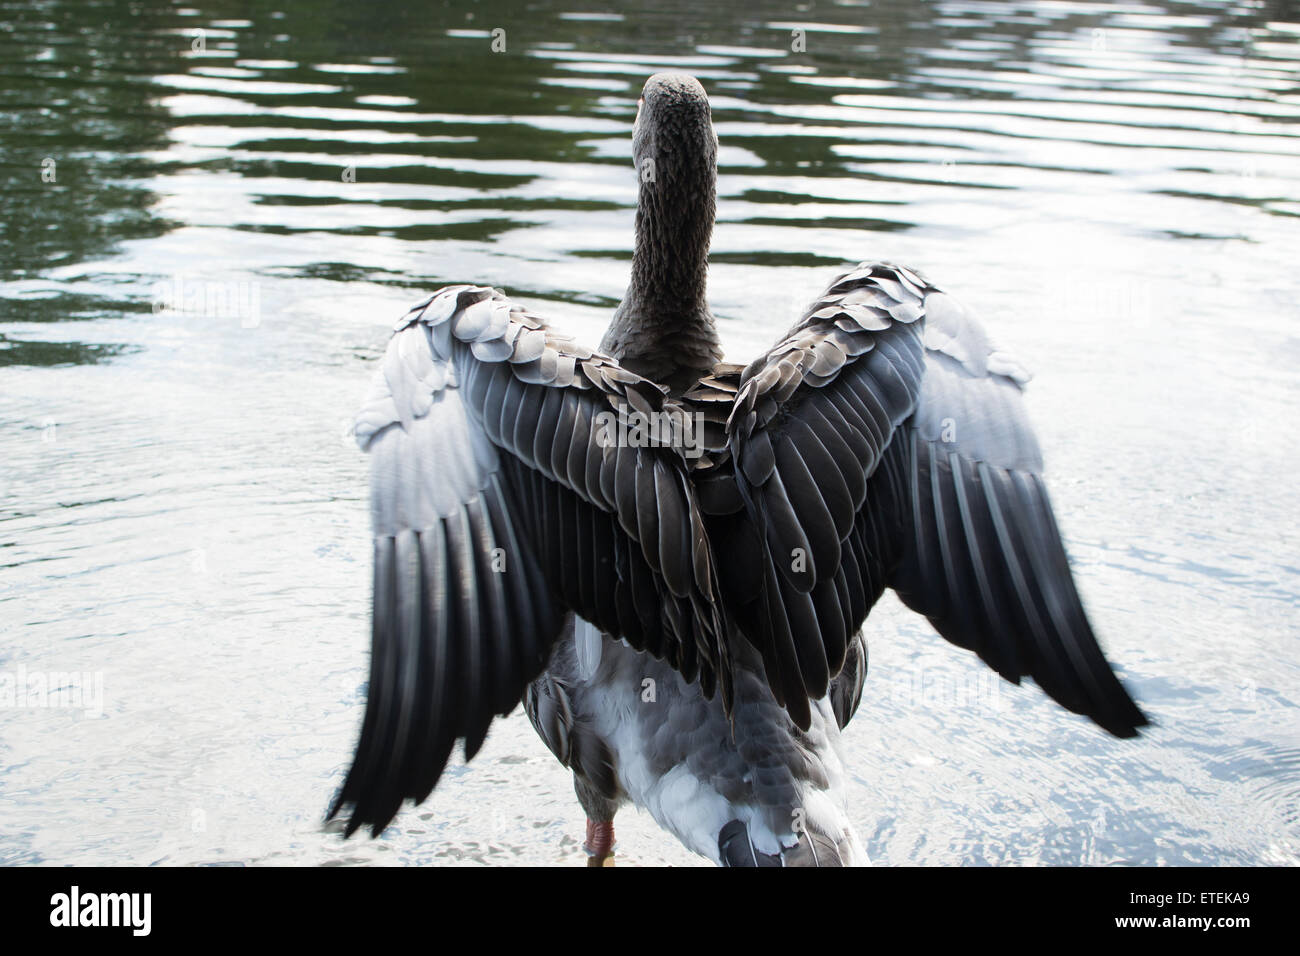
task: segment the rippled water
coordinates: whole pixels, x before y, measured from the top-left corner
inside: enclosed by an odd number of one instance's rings
[[[364,698],[370,594],[364,459],[343,433],[393,320],[424,291],[453,280],[495,284],[593,342],[626,282],[635,194],[629,137],[640,83],[659,68],[688,69],[708,87],[723,148],[710,290],[731,358],[757,354],[844,263],[880,257],[917,266],[980,311],[996,336],[1039,373],[1030,393],[1061,521],[1097,631],[1158,725],[1138,742],[1113,741],[1028,688],[999,683],[889,599],[870,620],[872,676],[849,734],[853,818],[876,863],[1296,863],[1300,857],[1300,579],[1295,508],[1300,222],[1300,11],[1294,3],[1092,2],[656,3],[649,13],[621,0],[439,8],[289,1],[251,21],[237,3],[0,2],[0,805],[0,863],[581,863],[582,818],[567,777],[518,713],[496,724],[483,754],[379,840],[342,842],[318,821],[348,762]],[[618,818],[624,863],[699,863],[641,813]],[[65,707],[3,701],[4,677],[49,679]]]

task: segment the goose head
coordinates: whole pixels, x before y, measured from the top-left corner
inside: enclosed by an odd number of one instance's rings
[[[709,102],[702,85],[693,77],[680,73],[659,73],[648,78],[638,102],[638,112],[633,135],[633,153],[640,183],[638,199],[638,239],[643,238],[641,222],[693,224],[695,235],[674,237],[680,242],[691,242],[691,252],[707,254],[716,206],[717,137],[713,127]]]
[[[657,73],[647,80],[640,96],[633,136],[634,163],[639,183],[632,273],[627,293],[601,346],[627,367],[675,391],[686,388],[714,366],[722,356],[707,299],[708,256],[716,210],[717,142],[707,95],[698,80],[684,73]]]

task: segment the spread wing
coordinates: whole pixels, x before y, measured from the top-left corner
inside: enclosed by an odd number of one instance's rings
[[[440,291],[400,321],[356,424],[359,443],[370,452],[374,565],[371,668],[365,715],[354,761],[330,815],[351,805],[347,833],[366,823],[382,831],[407,797],[419,803],[431,792],[458,737],[469,759],[480,747],[493,716],[509,713],[542,669],[570,611],[666,660],[711,694],[718,675],[729,693],[710,548],[689,479],[681,438],[656,444],[623,441],[629,416],[680,427],[680,412],[659,387],[548,329],[542,320],[491,289],[457,285]]]
[[[1027,675],[1067,709],[1088,716],[1115,736],[1132,737],[1147,722],[1110,667],[1093,632],[1075,586],[1043,478],[1042,457],[1024,407],[1020,388],[1029,377],[1016,362],[993,347],[972,315],[949,295],[933,290],[926,295],[925,373],[917,410],[907,424],[910,439],[896,452],[910,487],[903,516],[905,547],[889,583],[909,607],[925,615],[945,638],[974,652],[1013,683]]]
[[[738,376],[723,447],[712,447],[696,480],[721,563],[719,576],[727,608],[762,653],[772,689],[801,727],[808,724],[808,699],[821,697],[842,668],[852,639],[885,586],[893,587],[910,607],[926,615],[945,638],[976,653],[1011,681],[1029,675],[1058,702],[1124,737],[1146,722],[1103,657],[1078,598],[1043,483],[1041,459],[1019,395],[1024,374],[990,345],[975,320],[951,298],[907,269],[867,264],[837,279],[787,337]],[[686,398],[702,408],[708,397],[702,392]]]

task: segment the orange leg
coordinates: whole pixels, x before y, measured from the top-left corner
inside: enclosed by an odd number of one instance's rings
[[[584,849],[588,855],[587,866],[592,867],[612,867],[614,863],[614,851],[615,841],[613,821],[595,821],[589,817],[587,821]]]

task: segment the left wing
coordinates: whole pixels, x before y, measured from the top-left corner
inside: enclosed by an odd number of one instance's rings
[[[491,289],[457,285],[440,291],[399,322],[357,423],[358,440],[370,452],[374,567],[371,668],[365,715],[352,767],[330,814],[350,804],[349,834],[363,823],[382,831],[407,797],[419,803],[430,794],[458,738],[469,760],[481,746],[493,717],[509,713],[541,670],[568,614],[573,613],[667,661],[711,695],[716,679],[727,701],[729,672],[718,617],[712,556],[680,443],[634,446],[611,433],[629,412],[673,415],[661,388],[547,328],[541,319]]]

